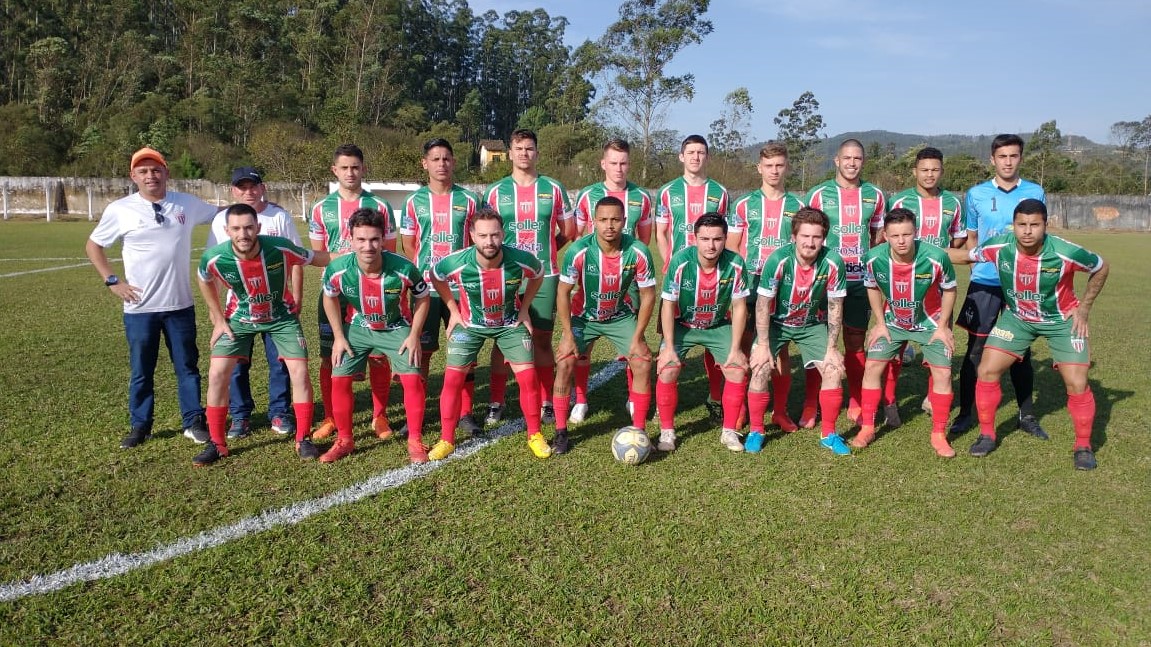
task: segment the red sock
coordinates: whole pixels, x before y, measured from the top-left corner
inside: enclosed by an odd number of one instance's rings
[[[226,447],[226,430],[228,410],[228,406],[207,406],[205,410],[211,442],[220,447]]]
[[[472,414],[474,406],[475,378],[474,371],[468,371],[461,394],[459,411],[460,417]]]
[[[1002,394],[999,382],[988,382],[977,379],[975,397],[976,410],[980,428],[980,434],[990,436],[992,440],[996,438],[995,422],[996,412],[1001,400]]]
[[[805,386],[804,410],[810,410],[814,411],[821,399],[822,376],[817,368],[809,368],[804,371]]]
[[[638,393],[633,390],[629,390],[629,395],[633,406],[632,421],[633,426],[643,430],[646,426],[646,421],[651,403],[651,395],[650,391],[646,393]]]
[[[299,442],[307,438],[311,431],[312,420],[314,413],[314,403],[310,401],[306,402],[295,402],[292,404],[296,420],[296,442]]]
[[[714,357],[709,351],[705,351],[704,356],[704,366],[709,385],[709,396],[711,400],[718,402],[722,401],[724,390],[724,379],[722,370],[717,364]]]
[[[881,396],[881,390],[872,388],[861,388],[861,415],[860,422],[861,426],[875,427],[875,417],[879,404]]]
[[[539,378],[535,367],[531,367],[514,374],[520,391],[519,401],[526,424],[528,437],[540,432],[541,422],[541,395],[539,391]]]
[[[946,433],[948,428],[948,421],[951,405],[953,398],[953,393],[941,394],[931,391],[928,396],[932,409],[932,433]]]
[[[490,379],[490,402],[494,404],[504,404],[506,396],[507,380],[507,370],[505,365],[501,364],[497,367],[494,363],[491,368]]]
[[[780,374],[771,376],[771,387],[774,398],[773,415],[778,416],[787,416],[787,402],[792,380],[790,374]]]
[[[332,405],[331,416],[336,423],[337,431],[337,439],[342,440],[351,440],[353,436],[353,411],[354,407],[353,384],[354,377],[350,376],[332,378]]]
[[[586,356],[578,356],[574,370],[574,380],[575,402],[585,404],[588,402],[587,398],[588,384],[590,376],[590,359]]]
[[[819,391],[819,400],[821,416],[821,436],[826,437],[836,432],[836,422],[842,405],[843,395],[843,388],[836,388],[834,389],[825,389]]]
[[[861,400],[862,382],[866,357],[864,350],[845,352],[844,361],[849,397],[849,410],[856,410],[862,407]]]
[[[554,391],[555,371],[554,366],[536,366],[536,371],[538,390],[541,400],[547,400],[551,398]]]
[[[739,429],[738,419],[747,396],[748,383],[746,379],[740,382],[735,382],[731,380],[725,380],[722,394],[723,416],[723,429]]]
[[[403,389],[404,412],[408,422],[409,437],[419,439],[422,435],[423,426],[426,409],[426,386],[424,381],[418,373],[411,374],[400,374],[399,378]]]
[[[441,430],[441,440],[455,445],[455,430],[458,423],[460,406],[459,405],[460,397],[466,378],[467,370],[448,367],[444,372],[444,379],[440,402]]]
[[[323,361],[321,364],[319,372],[319,379],[321,398],[321,402],[324,412],[325,418],[333,418],[331,397],[332,395],[332,367],[330,362]]]
[[[1092,391],[1089,388],[1080,394],[1068,394],[1068,410],[1072,419],[1075,438],[1074,449],[1091,449],[1091,441],[1092,429],[1096,411],[1096,406]]]
[[[391,371],[390,364],[386,361],[378,364],[369,360],[369,373],[373,404],[373,420],[378,417],[385,416],[390,396]]]
[[[884,403],[889,405],[897,403],[896,396],[896,387],[902,368],[902,362],[898,357],[889,362],[885,371],[884,389],[883,398]]]
[[[751,432],[764,433],[765,418],[770,400],[770,394],[766,392],[748,392],[749,420],[749,427]]]
[[[656,394],[657,410],[660,421],[661,429],[674,429],[675,426],[674,419],[678,402],[678,385],[675,383],[667,383],[657,379],[656,384]]]
[[[553,400],[554,412],[556,420],[555,427],[557,432],[562,431],[566,431],[567,420],[570,413],[572,397],[570,393],[564,396],[554,395]]]

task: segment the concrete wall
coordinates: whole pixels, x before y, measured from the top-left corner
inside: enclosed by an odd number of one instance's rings
[[[1051,220],[1054,226],[1067,229],[1151,231],[1151,197],[1143,196],[1082,196],[1048,195],[1048,204]]]

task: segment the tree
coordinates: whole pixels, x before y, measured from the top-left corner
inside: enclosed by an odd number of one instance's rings
[[[1143,194],[1148,195],[1148,173],[1151,168],[1151,114],[1140,121],[1124,121],[1113,124],[1111,131],[1119,146],[1129,153],[1142,156],[1144,164],[1143,175]]]
[[[750,124],[750,115],[754,110],[747,87],[741,87],[729,93],[725,98],[723,110],[718,118],[710,124],[709,141],[710,146],[720,153],[737,153],[746,146]]]
[[[808,167],[808,154],[823,138],[821,134],[825,127],[823,119],[819,112],[820,104],[811,91],[806,91],[788,108],[782,109],[773,122],[779,127],[778,139],[787,146],[790,158],[799,162],[801,187],[807,185],[806,179]]]
[[[604,100],[625,124],[633,125],[639,137],[642,165],[641,178],[647,180],[647,163],[652,152],[653,134],[661,125],[667,108],[674,103],[694,96],[694,74],[667,76],[665,70],[675,56],[689,45],[698,44],[713,31],[712,23],[702,18],[709,6],[709,0],[624,0],[619,9],[620,19],[611,25],[597,43],[597,69],[615,75]]]
[[[1058,155],[1058,150],[1063,144],[1063,136],[1056,124],[1056,120],[1052,120],[1042,124],[1033,134],[1027,143],[1026,150],[1028,157],[1038,164],[1038,181],[1041,186],[1046,186],[1045,180],[1047,167],[1052,163],[1052,158]]]

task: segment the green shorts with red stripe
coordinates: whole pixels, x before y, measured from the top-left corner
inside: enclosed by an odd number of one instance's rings
[[[532,337],[525,326],[519,324],[511,327],[485,328],[481,327],[456,327],[448,338],[446,357],[446,365],[452,367],[470,367],[476,363],[480,351],[486,341],[492,340],[501,351],[509,364],[533,364]]]
[[[212,348],[211,357],[232,357],[246,360],[251,357],[254,338],[266,333],[271,337],[281,358],[288,360],[306,360],[308,356],[306,342],[301,324],[295,315],[290,318],[268,323],[253,324],[236,322],[228,322],[233,334],[231,339],[222,335]]]
[[[394,374],[410,374],[419,373],[419,368],[411,364],[409,353],[400,354],[399,349],[403,342],[411,333],[410,327],[402,327],[390,330],[377,331],[360,326],[352,326],[344,324],[344,333],[351,351],[351,355],[344,355],[339,365],[333,365],[332,376],[337,377],[362,375],[369,357],[387,357]],[[412,349],[411,353],[418,353],[420,349]]]
[[[1090,359],[1088,338],[1073,335],[1071,320],[1051,323],[1034,323],[1021,321],[1009,310],[1003,310],[987,338],[986,348],[993,348],[1021,359],[1037,337],[1046,337],[1054,364],[1071,364],[1090,365]]]
[[[925,363],[931,366],[939,368],[951,368],[951,355],[941,341],[928,342],[933,334],[934,330],[920,331],[909,331],[893,326],[887,326],[891,341],[882,338],[867,349],[867,360],[888,362],[899,356],[902,351],[903,343],[909,341],[917,343],[923,352]]]

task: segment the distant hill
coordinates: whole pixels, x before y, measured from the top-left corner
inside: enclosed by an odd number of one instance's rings
[[[887,148],[890,143],[898,155],[913,147],[926,146],[933,146],[940,149],[946,156],[967,154],[977,158],[984,158],[989,155],[991,141],[995,135],[979,135],[975,136],[951,134],[937,135],[923,135],[899,133],[883,130],[844,132],[827,138],[824,142],[824,154],[829,161],[834,156],[839,142],[852,138],[857,139],[869,147],[875,141],[882,148]],[[1072,155],[1096,155],[1109,154],[1115,150],[1114,146],[1099,144],[1079,135],[1065,135],[1064,151]],[[1030,133],[1023,133],[1024,140],[1028,139]]]

